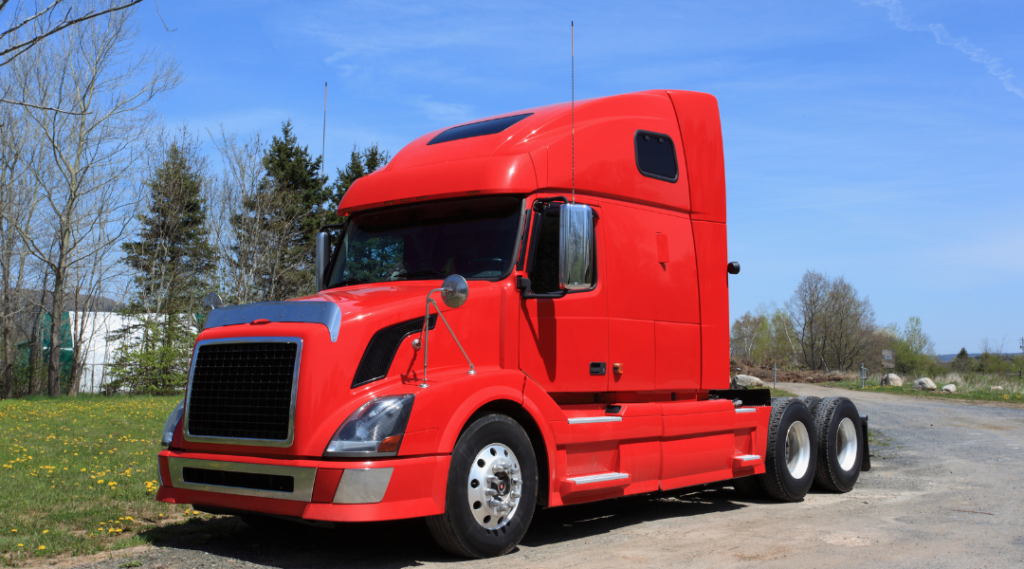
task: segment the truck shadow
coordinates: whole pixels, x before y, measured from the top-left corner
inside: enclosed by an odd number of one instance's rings
[[[257,531],[231,515],[213,518],[193,519],[181,524],[150,529],[140,534],[157,547],[192,550],[273,567],[368,567],[393,568],[418,566],[428,562],[443,563],[464,561],[448,554],[435,544],[422,520],[346,524],[325,528],[286,523],[272,531]],[[745,508],[747,503],[728,487],[720,485],[622,498],[614,500],[538,511],[521,546],[535,548],[589,538],[645,522],[669,518],[681,519]]]

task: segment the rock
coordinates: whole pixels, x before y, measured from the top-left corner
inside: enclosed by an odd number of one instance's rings
[[[1004,387],[1000,386],[993,386],[989,389],[992,391],[1002,391]]]
[[[954,393],[958,390],[955,384],[947,384],[942,387],[941,391],[947,393]]]
[[[897,375],[892,373],[888,373],[881,378],[881,385],[886,386],[903,387],[903,381],[901,377]]]
[[[752,376],[740,374],[735,377],[735,383],[740,386],[747,387],[761,387],[765,384],[759,378]]]
[[[924,390],[933,391],[937,389],[937,387],[931,378],[924,377],[918,379],[914,381],[913,388],[919,390]]]

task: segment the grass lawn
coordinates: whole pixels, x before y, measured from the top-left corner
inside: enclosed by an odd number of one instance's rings
[[[147,540],[139,532],[171,520],[180,521],[190,508],[155,502],[155,494],[158,488],[157,457],[161,432],[168,414],[181,397],[121,397],[81,396],[52,399],[43,397],[0,401],[0,565],[19,565],[33,558],[87,554],[141,544]]]
[[[1017,387],[1010,382],[1003,391],[992,391],[987,385],[977,389],[965,389],[959,386],[957,393],[945,393],[940,390],[942,384],[936,381],[939,388],[935,391],[914,390],[912,380],[904,380],[904,385],[900,387],[880,386],[877,378],[867,379],[866,387],[862,389],[860,380],[851,380],[816,384],[822,387],[837,387],[857,391],[868,391],[899,394],[922,397],[930,397],[946,399],[959,399],[964,400],[1024,404],[1024,398]]]

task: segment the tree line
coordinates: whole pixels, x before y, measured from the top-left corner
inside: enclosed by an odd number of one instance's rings
[[[783,308],[763,306],[736,319],[731,328],[731,354],[734,360],[759,367],[775,365],[785,368],[799,367],[827,372],[856,370],[862,364],[873,370],[880,370],[882,349],[892,349],[895,353],[896,373],[905,373],[924,370],[934,361],[933,343],[925,332],[920,317],[912,316],[902,328],[896,324],[878,326],[869,297],[861,295],[843,276],[835,277],[809,270],[804,274],[795,291]]]
[[[355,180],[385,165],[391,156],[375,144],[361,150],[353,147],[347,166],[331,179],[322,173],[322,160],[299,143],[289,120],[268,142],[259,133],[243,136],[225,131],[197,133],[185,126],[170,130],[161,123],[156,107],[158,99],[181,83],[182,75],[175,59],[132,47],[139,32],[135,2],[123,0],[60,0],[63,19],[23,13],[21,4],[0,35],[0,83],[0,396],[77,394],[85,368],[90,319],[78,315],[117,310],[124,324],[109,338],[115,346],[111,388],[140,392],[167,392],[183,385],[192,344],[203,319],[202,296],[216,290],[232,304],[276,300],[313,293],[314,240],[318,227],[335,221],[338,202]],[[214,171],[209,155],[219,156],[221,167]]]
[[[940,362],[934,352],[934,346],[919,317],[912,315],[902,327],[895,323],[884,326],[877,325],[869,297],[861,295],[844,277],[833,277],[809,269],[804,275],[792,295],[782,308],[772,305],[764,305],[737,318],[731,327],[730,348],[733,361],[765,369],[774,365],[784,369],[800,368],[825,372],[857,370],[862,363],[873,372],[883,371],[882,350],[893,350],[895,373],[939,375],[953,371],[960,373],[1013,373],[1024,369],[1024,356],[1003,354],[1003,346],[983,339],[978,356],[970,356],[964,347],[950,362]]]

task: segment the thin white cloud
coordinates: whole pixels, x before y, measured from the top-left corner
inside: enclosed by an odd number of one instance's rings
[[[1013,83],[1015,76],[1010,69],[1004,66],[1001,60],[965,38],[955,38],[951,35],[943,24],[935,24],[921,25],[913,23],[906,15],[901,0],[860,0],[860,4],[877,6],[887,9],[889,20],[893,22],[898,29],[914,32],[931,32],[938,44],[953,47],[976,62],[984,65],[989,73],[999,79],[1007,90],[1024,98],[1024,90]]]
[[[431,101],[423,96],[416,101],[416,105],[420,110],[429,120],[448,123],[454,123],[465,122],[473,118],[472,113],[472,108],[470,105],[458,103],[447,103]]]

